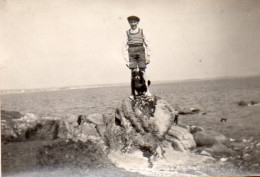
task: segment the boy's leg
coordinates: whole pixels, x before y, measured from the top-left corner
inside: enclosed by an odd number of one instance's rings
[[[131,70],[137,68],[137,62],[138,64],[136,56],[136,54],[137,56],[135,48],[131,47],[128,48],[129,58],[129,67]]]
[[[135,95],[134,83],[133,78],[133,72],[137,67],[137,65],[136,52],[134,48],[129,47],[128,49],[129,57],[129,68],[131,71],[131,94],[130,98],[133,99],[134,99]]]
[[[140,69],[144,69],[145,71],[146,65],[145,50],[143,46],[142,46],[140,47],[139,47],[137,51],[137,55],[138,57],[137,58],[138,66]]]

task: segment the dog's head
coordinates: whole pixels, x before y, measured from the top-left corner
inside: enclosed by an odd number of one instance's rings
[[[144,80],[143,76],[143,72],[142,71],[134,70],[133,73],[133,78],[132,79],[137,82],[139,81],[140,82]]]
[[[133,78],[135,85],[136,88],[143,87],[141,86],[145,85],[145,81],[143,75],[145,74],[141,71],[133,71]]]

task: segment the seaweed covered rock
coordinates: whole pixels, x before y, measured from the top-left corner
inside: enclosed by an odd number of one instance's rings
[[[163,147],[163,142],[168,142],[174,146],[178,150],[185,151],[195,146],[195,141],[194,143],[193,136],[185,128],[179,127],[174,125],[174,119],[177,111],[171,107],[169,103],[159,97],[155,96],[149,97],[142,95],[133,100],[129,98],[124,99],[120,105],[117,108],[115,112],[115,121],[109,124],[106,133],[106,139],[110,147],[117,150],[128,151],[139,150],[143,151],[144,155],[148,157],[157,154],[159,149]],[[160,151],[163,153],[163,150]]]
[[[140,96],[136,100],[132,100],[128,98],[125,99],[120,106],[116,109],[116,113],[115,118],[118,125],[120,125],[126,129],[131,129],[139,133],[152,133],[158,136],[158,137],[162,137],[166,133],[173,123],[174,115],[174,111],[168,103],[160,98],[155,96],[152,97]]]

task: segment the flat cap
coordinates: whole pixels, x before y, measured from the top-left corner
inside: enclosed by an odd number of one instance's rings
[[[126,19],[129,21],[138,21],[139,22],[140,21],[139,17],[135,16],[130,16]]]

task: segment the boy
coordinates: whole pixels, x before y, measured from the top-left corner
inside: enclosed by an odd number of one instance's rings
[[[126,62],[127,67],[132,70],[131,71],[131,75],[133,78],[133,73],[138,67],[141,72],[142,70],[145,79],[147,82],[147,79],[145,73],[146,65],[150,63],[150,51],[149,44],[147,39],[144,35],[142,29],[138,28],[137,27],[140,20],[138,17],[134,16],[129,16],[127,19],[131,28],[127,31],[126,32],[123,44],[123,55]],[[148,96],[152,96],[147,87],[147,90],[146,95]],[[133,94],[129,98],[133,98]]]

